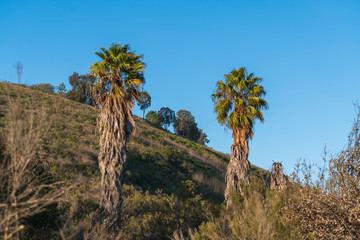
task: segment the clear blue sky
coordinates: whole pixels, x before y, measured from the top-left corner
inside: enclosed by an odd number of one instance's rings
[[[302,157],[313,163],[321,162],[321,155],[325,144],[333,154],[344,148],[355,114],[353,103],[359,98],[360,76],[360,0],[322,1],[239,1],[169,1],[74,1],[16,1],[0,0],[0,80],[17,82],[15,66],[19,60],[23,65],[22,82],[27,84],[46,83],[57,85],[64,82],[69,90],[68,77],[74,72],[85,74],[92,63],[98,60],[94,53],[101,46],[108,47],[112,42],[129,43],[138,54],[143,54],[147,65],[145,89],[152,95],[152,107],[148,110],[157,110],[164,106],[175,110],[186,109],[192,112],[198,124],[208,135],[211,147],[222,152],[229,152],[232,141],[231,133],[217,123],[210,97],[216,82],[235,67],[245,66],[249,71],[264,79],[263,84],[268,93],[266,97],[270,107],[265,114],[265,123],[255,125],[255,135],[250,147],[250,162],[266,169],[270,168],[272,161],[283,161],[287,174],[291,172],[297,159]],[[142,115],[137,107],[134,114]]]

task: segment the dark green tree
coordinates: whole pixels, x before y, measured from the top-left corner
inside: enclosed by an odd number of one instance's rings
[[[167,107],[163,107],[158,111],[158,115],[160,116],[162,126],[167,130],[170,125],[174,123],[175,119],[175,112],[169,108]]]
[[[58,84],[60,85],[56,87],[57,92],[55,92],[59,95],[64,96],[66,93],[66,87],[64,83],[60,83],[62,84]]]
[[[73,88],[69,91],[68,91],[66,95],[68,99],[82,103],[94,106],[95,104],[95,100],[93,96],[93,93],[92,88],[96,80],[96,77],[90,74],[80,75],[78,73],[74,72],[69,78],[69,82],[72,87]]]
[[[143,112],[143,120],[145,116],[145,110],[151,106],[151,97],[147,92],[143,91],[144,92],[139,92],[138,103],[138,105]]]
[[[153,111],[149,111],[146,115],[146,120],[152,125],[156,127],[160,128],[162,124],[161,122],[161,118],[159,114],[157,113],[159,112]]]
[[[186,110],[179,110],[176,114],[176,118],[174,124],[175,133],[180,136],[184,137],[193,141],[197,142],[200,136],[200,133],[196,123],[195,120],[194,116],[192,116],[191,112],[190,112]]]
[[[205,145],[211,141],[207,139],[207,134],[206,134],[201,130],[203,129],[198,129],[198,130],[200,133],[200,135],[197,141],[199,143],[203,145]]]
[[[262,78],[257,77],[252,73],[248,74],[244,67],[238,69],[234,69],[228,74],[224,74],[225,82],[221,80],[217,81],[215,93],[211,95],[215,106],[215,111],[217,115],[217,119],[220,124],[224,125],[232,130],[234,142],[231,148],[231,157],[227,169],[226,177],[227,187],[225,191],[225,199],[228,200],[230,189],[234,188],[237,192],[243,192],[242,183],[249,185],[249,180],[250,164],[248,160],[249,148],[248,142],[253,136],[253,129],[257,118],[262,122],[264,121],[262,110],[268,108],[267,102],[262,98],[265,94],[265,90],[261,84]]]

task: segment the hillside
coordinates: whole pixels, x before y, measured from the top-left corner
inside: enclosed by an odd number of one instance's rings
[[[140,233],[158,231],[165,236],[182,226],[196,226],[206,219],[204,210],[222,203],[225,186],[224,178],[229,156],[202,145],[183,138],[161,129],[155,128],[139,117],[135,116],[136,130],[131,137],[128,147],[128,163],[124,178],[125,205],[129,203],[131,210],[133,205],[143,201],[142,205],[151,204],[141,211],[136,208],[123,214],[129,219],[129,232],[135,232],[134,227],[140,224],[132,224],[135,210],[137,221],[143,221],[142,214],[148,215],[152,208],[161,208],[171,200],[178,210],[171,209],[166,210],[172,216],[167,221],[160,223],[154,220],[148,227]],[[39,148],[37,152],[38,157],[48,176],[57,181],[62,180],[68,181],[77,185],[77,190],[72,194],[78,202],[71,218],[76,222],[88,222],[97,207],[99,192],[100,173],[98,167],[97,158],[99,147],[99,139],[96,127],[96,121],[97,113],[95,108],[69,100],[57,95],[30,89],[24,86],[0,83],[0,122],[2,132],[6,124],[9,107],[9,101],[19,109],[15,111],[21,111],[21,116],[27,117],[32,110],[38,115],[45,114],[44,135],[40,140]],[[44,215],[38,215],[29,219],[28,229],[24,234],[30,238],[55,238],[53,234],[49,236],[49,229],[53,229],[54,235],[58,230],[59,216],[69,218],[69,205],[49,209]],[[254,167],[252,174],[259,176],[265,174],[264,170]],[[195,210],[190,213],[184,212],[182,208],[191,208],[195,206],[200,212]],[[166,230],[153,229],[152,225],[159,226],[162,224]],[[142,239],[142,235],[137,237],[129,235],[129,239],[135,238]],[[151,206],[157,201],[161,201],[157,205]],[[141,193],[146,194],[138,199]],[[208,203],[203,203],[208,198]],[[186,199],[192,196],[196,198]],[[173,193],[175,197],[170,197]]]
[[[308,165],[305,161],[299,163],[291,184],[281,191],[269,189],[266,180],[269,174],[265,170],[252,166],[251,181],[242,194],[232,192],[231,197],[232,206],[227,209],[223,196],[225,186],[224,177],[229,156],[150,125],[146,121],[135,116],[136,130],[132,136],[128,145],[128,165],[124,176],[123,197],[118,235],[119,239],[174,239],[178,240],[227,239],[358,239],[360,222],[359,185],[358,169],[359,163],[360,121],[360,106],[358,106],[358,114],[348,141],[346,149],[329,159],[329,167],[321,170],[322,174],[319,179],[312,178],[312,165]],[[0,150],[0,239],[4,234],[7,225],[21,230],[15,238],[5,237],[5,239],[87,239],[93,232],[104,233],[98,225],[93,226],[93,219],[101,218],[101,210],[98,205],[100,188],[100,176],[97,160],[99,148],[99,138],[96,128],[97,109],[69,100],[57,95],[30,89],[24,86],[0,83],[0,131],[1,135]],[[53,189],[61,191],[61,199],[56,199],[38,211],[36,204],[26,207],[34,199],[41,204],[45,197],[53,191],[49,186],[54,183],[58,185]],[[24,171],[20,180],[13,177],[17,174],[14,170]],[[21,182],[16,191],[10,190],[16,181]],[[9,202],[14,194],[16,200],[14,208]],[[9,225],[3,219],[7,216],[14,221]],[[23,169],[22,165],[27,158],[32,160]],[[303,180],[299,178],[299,172],[305,176]],[[14,168],[11,164],[20,164]],[[18,220],[17,214],[23,214]],[[24,227],[20,229],[18,224]]]
[[[136,123],[136,129],[130,140],[128,147],[128,164],[124,181],[128,184],[134,184],[140,189],[152,192],[160,188],[166,193],[175,193],[178,185],[181,181],[188,180],[194,181],[199,191],[206,197],[212,197],[221,201],[225,186],[224,177],[229,156],[202,145],[183,138],[161,129],[155,128],[139,117],[134,116]],[[50,129],[46,137],[41,144],[43,160],[53,165],[52,169],[63,179],[70,179],[77,175],[94,180],[99,178],[97,162],[99,143],[96,127],[96,120],[97,114],[95,108],[66,99],[60,96],[16,85],[9,85],[10,96],[16,99],[24,106],[36,106],[44,108],[53,116]],[[1,83],[1,114],[6,114],[7,91]],[[265,173],[258,168],[253,167],[254,172]]]

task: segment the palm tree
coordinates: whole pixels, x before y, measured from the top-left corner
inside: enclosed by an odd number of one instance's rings
[[[285,189],[288,182],[288,176],[284,174],[283,170],[283,166],[282,163],[278,162],[274,162],[272,165],[272,167],[269,178],[267,180],[267,185],[270,189],[283,190]]]
[[[91,65],[90,70],[91,74],[97,77],[97,83],[93,84],[96,95],[97,105],[100,109],[100,113],[97,120],[98,127],[100,135],[100,152],[98,157],[101,176],[101,184],[102,190],[100,204],[109,211],[117,210],[121,207],[122,199],[121,182],[126,164],[127,153],[126,146],[128,139],[134,128],[135,124],[131,112],[135,102],[138,98],[141,87],[144,82],[143,72],[146,66],[142,61],[142,55],[137,55],[131,51],[129,45],[122,45],[112,43],[108,50],[102,47],[96,54],[101,60]]]
[[[262,98],[265,94],[264,87],[258,84],[263,80],[259,77],[255,77],[253,73],[248,74],[244,67],[237,69],[233,69],[230,74],[224,74],[225,81],[219,80],[216,85],[216,89],[214,94],[212,94],[212,99],[215,104],[215,111],[217,115],[217,119],[219,123],[231,129],[234,142],[231,148],[231,157],[227,169],[226,178],[227,186],[225,192],[225,199],[229,201],[229,193],[232,188],[239,192],[242,192],[242,184],[249,185],[249,180],[250,164],[248,160],[249,149],[248,142],[253,136],[253,130],[256,118],[263,122],[263,115],[261,110],[268,107],[267,102]]]

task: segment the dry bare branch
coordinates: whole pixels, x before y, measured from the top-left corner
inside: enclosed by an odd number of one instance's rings
[[[66,182],[56,182],[44,173],[44,163],[38,158],[39,146],[39,142],[47,133],[51,125],[51,118],[55,117],[48,114],[44,108],[40,108],[30,104],[26,106],[22,105],[18,99],[11,99],[9,92],[10,86],[5,86],[8,92],[6,120],[5,129],[3,139],[3,150],[0,162],[0,239],[19,239],[19,232],[25,228],[23,224],[23,219],[41,212],[48,206],[57,202],[66,200],[65,193],[71,188]]]

